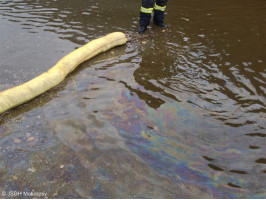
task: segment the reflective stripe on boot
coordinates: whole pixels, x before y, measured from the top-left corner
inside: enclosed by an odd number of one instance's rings
[[[140,11],[144,13],[151,14],[153,12],[153,8],[149,8],[141,7]]]
[[[156,10],[158,10],[164,12],[166,10],[166,6],[160,6],[155,3],[154,8]]]

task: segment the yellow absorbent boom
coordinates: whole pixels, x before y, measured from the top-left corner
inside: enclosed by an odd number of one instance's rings
[[[64,57],[59,61],[50,69],[46,72],[31,80],[21,85],[8,89],[4,91],[0,92],[0,114],[8,110],[24,103],[32,99],[54,87],[64,80],[64,78],[78,66],[83,62],[93,57],[102,52],[104,52],[116,46],[124,44],[127,42],[127,38],[123,33],[119,32],[114,32],[103,37],[92,41],[85,45],[75,50]]]

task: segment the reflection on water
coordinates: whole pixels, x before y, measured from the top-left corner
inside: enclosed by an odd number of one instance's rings
[[[265,198],[265,97],[266,89],[265,82],[266,74],[265,65],[266,3],[260,0],[230,1],[177,1],[169,2],[166,19],[171,28],[164,31],[152,25],[144,36],[140,37],[135,34],[138,23],[139,3],[118,0],[76,1],[65,0],[47,1],[3,0],[0,6],[1,38],[7,38],[1,41],[0,90],[4,89],[28,80],[47,70],[65,54],[93,39],[113,31],[124,31],[132,40],[126,46],[113,49],[83,64],[61,84],[51,91],[20,107],[1,116],[0,131],[0,188],[4,191],[26,191],[47,192],[48,197],[73,198],[252,198]]]
[[[111,31],[124,30],[128,23],[132,23],[132,19],[129,18],[118,22],[114,13],[119,13],[120,17],[130,15],[136,18],[135,13],[129,13],[124,9],[130,6],[130,2],[126,5],[119,3],[115,0],[109,1],[84,1],[80,0],[72,1],[68,0],[62,1],[55,1],[51,0],[47,1],[41,0],[36,2],[26,1],[4,1],[1,5],[1,11],[2,19],[6,19],[9,21],[19,23],[22,29],[26,29],[30,33],[37,33],[41,30],[53,32],[57,33],[58,37],[62,39],[68,39],[75,43],[82,44],[89,39],[95,38],[97,36],[105,34]]]

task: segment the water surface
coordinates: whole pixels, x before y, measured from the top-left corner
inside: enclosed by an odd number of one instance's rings
[[[126,33],[130,40],[127,44],[104,53],[84,63],[63,82],[54,89],[27,103],[0,116],[0,189],[10,195],[0,197],[27,197],[8,192],[15,191],[26,191],[45,192],[49,198],[265,198],[265,174],[266,170],[265,145],[265,127],[266,29],[265,0],[223,1],[170,1],[167,8],[166,21],[170,28],[164,31],[152,24],[143,36],[136,35],[140,2],[116,0],[106,1],[56,0],[52,1],[10,0],[2,0],[0,6],[1,43],[0,48],[0,91],[30,80],[51,67],[66,54],[94,39],[114,31],[121,31]]]

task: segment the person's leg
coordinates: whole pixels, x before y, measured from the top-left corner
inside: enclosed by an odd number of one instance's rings
[[[168,26],[164,24],[164,14],[168,0],[156,0],[156,2],[154,6],[154,24],[159,26],[166,27]]]
[[[151,15],[153,11],[154,1],[155,0],[142,0],[142,5],[140,11],[140,26],[138,30],[139,33],[143,33],[147,28],[147,27],[150,23]]]

